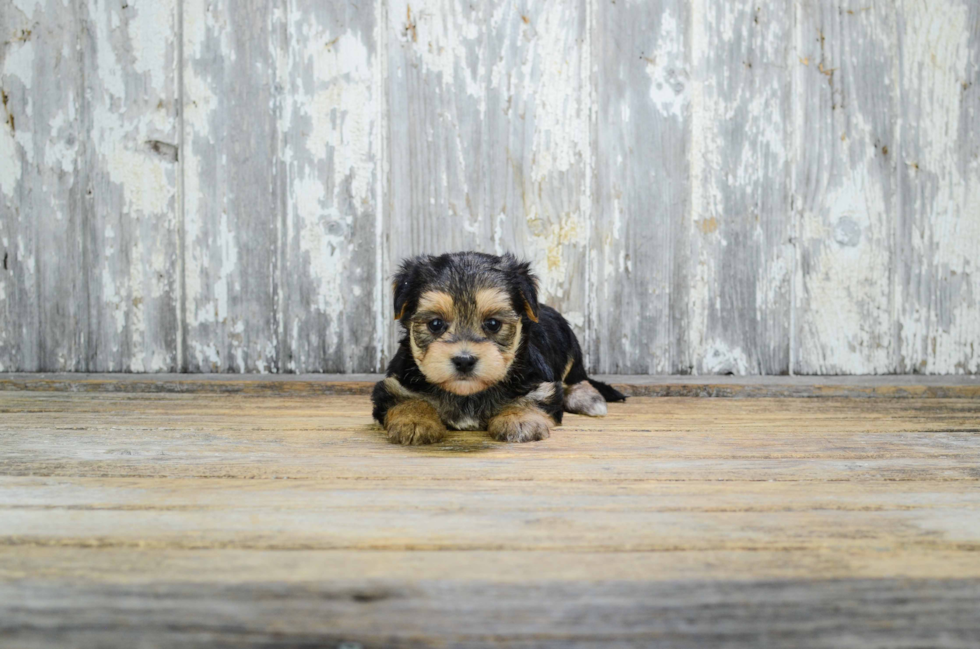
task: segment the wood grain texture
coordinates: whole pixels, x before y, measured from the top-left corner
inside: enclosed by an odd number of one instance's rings
[[[691,167],[691,217],[684,227],[690,228],[690,281],[687,364],[692,372],[710,374],[780,374],[789,371],[790,288],[794,270],[790,245],[789,186],[790,79],[785,68],[791,45],[793,14],[788,3],[694,2],[692,13],[692,42],[696,80],[692,86]]]
[[[780,646],[838,648],[921,646],[964,649],[975,646],[980,636],[974,614],[980,583],[975,578],[952,581],[882,579],[788,583],[783,582],[604,584],[586,587],[579,584],[551,583],[530,590],[521,586],[490,584],[425,584],[411,588],[386,581],[364,585],[284,584],[219,586],[172,584],[151,587],[126,585],[22,584],[0,589],[5,601],[24,601],[7,615],[11,648],[72,644],[78,647],[125,647],[138,634],[162,646],[199,647],[355,647],[376,648],[441,647],[532,647],[559,648],[663,646],[668,647],[755,647]],[[61,613],[62,624],[50,624],[52,609]]]
[[[251,0],[245,2],[190,0],[183,6],[185,154],[183,158],[185,191],[184,238],[185,327],[184,370],[193,371],[267,372],[280,370],[277,306],[279,251],[278,240],[282,208],[278,197],[279,149],[277,106],[283,80],[277,77],[278,39],[273,0]]]
[[[135,636],[154,646],[323,646],[348,641],[373,646],[727,646],[972,646],[980,636],[974,611],[980,598],[980,565],[978,401],[958,399],[904,401],[857,399],[700,400],[635,398],[612,406],[605,420],[569,415],[548,441],[505,445],[478,431],[454,432],[442,443],[422,448],[394,447],[371,421],[365,396],[309,396],[0,393],[0,636],[5,646],[131,646]]]
[[[303,0],[65,4],[52,0],[0,0],[0,123],[0,371],[367,372],[382,369],[394,345],[388,280],[402,257],[462,249],[515,252],[531,259],[542,280],[542,299],[563,311],[580,338],[591,370],[616,373],[771,374],[978,373],[980,281],[973,254],[980,243],[980,141],[973,126],[980,108],[980,11],[968,0],[880,2],[634,2],[528,0],[490,6],[454,0],[319,3]]]
[[[174,264],[176,257],[176,13],[174,3],[162,2],[147,8],[90,3],[67,12],[53,3],[4,6],[4,25],[13,28],[12,40],[4,42],[4,163],[3,268],[0,280],[4,313],[0,362],[2,369],[110,371],[171,371],[175,369],[176,306]]]
[[[539,279],[540,300],[560,310],[584,346],[588,338],[586,319],[590,283],[589,248],[591,237],[592,192],[591,33],[588,1],[546,0],[496,4],[490,13],[487,27],[488,85],[486,104],[486,168],[488,214],[493,222],[493,247],[496,252],[510,251],[531,261]]]
[[[388,1],[384,41],[387,52],[387,175],[384,222],[383,274],[389,281],[403,259],[420,254],[436,254],[459,250],[492,251],[492,225],[485,211],[484,167],[486,100],[487,88],[485,10],[482,5],[460,0]],[[387,334],[387,360],[395,349],[398,331],[393,322],[390,281],[385,282],[379,308]]]
[[[639,3],[597,3],[596,8],[594,47],[596,66],[596,181],[594,197],[592,308],[590,312],[592,366],[601,372],[670,374],[688,371],[688,256],[690,229],[686,225],[691,193],[688,159],[691,134],[690,85],[692,81],[690,18],[689,3],[669,1]]]
[[[747,377],[721,376],[702,377],[646,375],[595,375],[599,380],[609,383],[625,394],[632,396],[705,397],[720,398],[882,398],[895,399],[918,398],[980,398],[980,379],[972,375],[942,376],[902,375],[864,377],[764,376]],[[292,374],[270,375],[206,374],[97,374],[75,373],[48,374],[40,373],[0,373],[0,391],[81,392],[183,393],[291,395],[322,395],[327,394],[370,395],[375,383],[384,377],[380,374]]]
[[[795,370],[801,373],[886,373],[895,371],[897,326],[893,283],[898,262],[894,247],[897,181],[898,58],[896,54],[896,13],[892,2],[873,2],[857,11],[845,3],[808,2],[801,4],[797,29],[798,60],[794,63],[796,92],[801,105],[795,115],[798,156],[795,172],[795,205],[799,220],[800,287],[797,295],[799,351]]]
[[[0,236],[5,262],[0,278],[0,368],[7,370],[85,371],[87,362],[88,298],[84,248],[79,244],[86,239],[83,205],[86,200],[87,171],[82,162],[85,136],[80,122],[85,92],[81,63],[83,26],[78,14],[54,0],[42,3],[0,3],[3,30],[2,41],[0,140]]]
[[[936,3],[900,2],[897,48],[902,58],[897,81],[900,89],[901,135],[896,151],[899,189],[896,240],[896,299],[898,311],[897,362],[895,372],[980,373],[980,280],[976,251],[980,249],[980,132],[974,127],[980,117],[980,8],[976,3],[951,0]]]
[[[379,27],[374,4],[353,2],[325,3],[307,0],[289,0],[287,13],[284,91],[282,98],[285,180],[282,206],[285,216],[280,306],[284,355],[279,368],[287,372],[349,372],[379,369],[381,331],[377,303],[386,282],[379,274],[377,260],[379,163],[381,138],[379,83],[381,74],[376,41]]]
[[[177,1],[163,0],[147,4],[90,1],[80,8],[79,19],[84,27],[81,40],[85,103],[79,119],[84,141],[80,161],[86,186],[81,212],[85,227],[82,249],[88,303],[87,346],[84,366],[90,371],[156,372],[177,370],[178,280],[177,191],[178,162]]]

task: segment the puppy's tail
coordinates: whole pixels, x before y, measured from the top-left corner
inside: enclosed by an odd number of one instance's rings
[[[588,377],[587,380],[602,396],[607,402],[612,402],[625,401],[627,397],[610,385]]]

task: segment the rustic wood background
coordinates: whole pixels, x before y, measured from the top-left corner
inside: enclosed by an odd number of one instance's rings
[[[382,369],[394,341],[387,281],[402,256],[455,249],[510,250],[533,259],[548,303],[562,309],[580,336],[594,371],[625,373],[980,373],[980,4],[972,0],[649,0],[569,0],[489,2],[406,0],[0,0],[0,119],[0,371],[358,372]]]

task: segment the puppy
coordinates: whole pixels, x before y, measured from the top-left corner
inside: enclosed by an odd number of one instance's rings
[[[548,438],[552,427],[561,423],[563,411],[595,416],[606,415],[606,401],[623,401],[626,397],[609,385],[587,378],[578,341],[564,318],[552,308],[537,303],[537,281],[528,264],[508,254],[499,257],[470,251],[437,256],[422,256],[404,261],[393,282],[394,311],[405,333],[383,381],[377,382],[372,395],[374,418],[383,425],[392,444],[416,445],[439,442],[448,430],[487,430],[494,439],[516,443]]]

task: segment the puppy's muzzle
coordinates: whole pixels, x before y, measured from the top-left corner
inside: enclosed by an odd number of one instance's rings
[[[476,357],[470,354],[462,354],[453,357],[452,362],[459,374],[464,375],[468,375],[472,373],[478,361]]]

